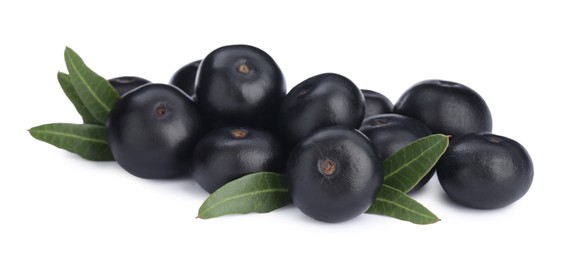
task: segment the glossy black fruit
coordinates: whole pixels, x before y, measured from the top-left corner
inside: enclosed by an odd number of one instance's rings
[[[346,221],[365,212],[373,202],[383,182],[383,166],[371,142],[359,131],[342,127],[331,127],[321,129],[300,142],[292,151],[289,157],[287,165],[287,173],[289,180],[289,191],[296,206],[307,215],[315,219],[331,223]]]
[[[362,93],[353,82],[344,76],[332,73],[325,73],[307,79],[296,86],[287,94],[281,106],[278,117],[278,129],[280,133],[289,143],[294,144],[310,135],[319,129],[331,126],[342,126],[353,129],[359,127],[363,119],[365,108],[364,98]]]
[[[396,114],[379,114],[365,119],[360,127],[360,131],[368,137],[372,141],[377,152],[380,158],[384,160],[394,153],[401,149],[410,143],[418,139],[432,134],[428,127],[419,121],[415,119]],[[436,170],[432,168],[411,191],[417,190],[424,186],[431,178]]]
[[[206,116],[217,126],[236,125],[254,126],[264,128],[273,128],[274,118],[286,92],[286,87],[283,75],[275,61],[265,52],[255,47],[246,45],[232,45],[219,48],[207,55],[202,62],[198,71],[195,88],[197,103]]]
[[[202,188],[211,193],[227,183],[238,178],[250,173],[263,171],[278,172],[282,172],[286,162],[286,153],[283,145],[276,136],[268,132],[257,129],[242,127],[227,127],[212,131],[200,140],[195,149],[192,159],[192,173],[194,178]]]
[[[119,94],[121,96],[125,95],[125,94],[134,89],[145,84],[149,83],[151,82],[143,78],[132,76],[123,76],[114,78],[108,80],[109,82]]]
[[[170,80],[169,84],[176,86],[182,90],[190,96],[193,96],[195,91],[195,82],[197,71],[202,60],[197,60],[185,65],[175,72],[175,73]]]
[[[404,93],[394,107],[394,112],[420,120],[430,128],[433,133],[438,133],[451,135],[454,137],[459,137],[471,133],[488,132],[492,131],[492,120],[490,111],[486,103],[479,94],[468,87],[458,83],[439,80],[428,80],[416,84]]]
[[[115,159],[126,171],[138,177],[151,179],[175,177],[189,172],[190,160],[193,148],[204,133],[206,128],[194,102],[181,90],[171,85],[150,83],[134,90],[121,98],[111,111],[107,124],[108,141]]]
[[[385,96],[380,93],[370,90],[362,90],[363,95],[365,99],[365,113],[364,117],[367,118],[375,115],[392,113],[393,109],[393,105],[391,101]]]
[[[532,160],[524,147],[512,139],[488,133],[472,134],[453,140],[448,149],[438,163],[437,168],[438,179],[441,185],[451,199],[462,206],[481,209],[492,209],[504,207],[516,201],[526,194],[532,184],[534,171]]]

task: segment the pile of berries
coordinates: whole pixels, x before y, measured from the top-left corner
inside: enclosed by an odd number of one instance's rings
[[[325,222],[341,222],[352,218],[366,211],[374,200],[383,182],[383,160],[406,145],[420,138],[436,133],[450,135],[452,139],[450,146],[435,168],[430,171],[413,190],[420,189],[437,172],[440,183],[451,199],[465,206],[484,209],[500,208],[515,202],[527,192],[533,180],[533,166],[527,151],[518,143],[508,138],[492,134],[492,118],[487,104],[474,90],[461,84],[439,80],[422,81],[408,89],[395,104],[381,94],[372,91],[359,89],[351,80],[339,74],[327,73],[314,76],[303,81],[287,92],[283,74],[271,56],[256,47],[245,45],[231,45],[218,48],[201,60],[193,62],[179,69],[173,76],[169,84],[157,84],[138,77],[121,77],[108,80],[122,97],[113,108],[106,124],[108,141],[114,158],[128,172],[138,177],[151,179],[168,178],[190,174],[202,188],[211,193],[231,181],[250,173],[266,171],[288,175],[289,190],[293,203],[302,211],[311,217]]]

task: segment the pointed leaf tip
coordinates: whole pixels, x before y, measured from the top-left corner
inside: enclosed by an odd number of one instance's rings
[[[37,139],[53,145],[60,148],[76,154],[88,160],[97,161],[109,161],[113,160],[113,157],[106,139],[106,127],[95,125],[81,124],[53,123],[37,126],[32,128],[28,131],[32,136]]]
[[[440,220],[437,216],[422,205],[408,196],[403,192],[387,185],[383,185],[378,194],[376,199],[366,213],[371,214],[383,215],[411,222],[415,224],[432,224],[437,222]]]
[[[389,157],[384,162],[385,174],[384,183],[405,193],[411,190],[434,166],[446,150],[449,143],[448,136],[441,134],[436,134],[421,138],[409,144]]]
[[[86,108],[98,122],[100,124],[105,124],[108,116],[115,103],[120,99],[120,97],[116,90],[111,86],[109,82],[86,66],[86,65],[80,56],[70,48],[66,46],[65,53],[65,60],[71,82],[80,98]]]

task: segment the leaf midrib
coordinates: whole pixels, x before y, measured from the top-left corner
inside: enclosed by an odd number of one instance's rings
[[[396,206],[404,209],[408,211],[421,216],[425,218],[435,220],[437,221],[439,219],[436,217],[432,217],[419,212],[411,209],[393,201],[386,199],[377,197],[377,200],[379,200],[386,203],[392,204]]]
[[[100,139],[95,139],[82,136],[74,134],[65,133],[53,131],[45,130],[30,130],[33,132],[40,134],[49,134],[58,136],[62,136],[69,137],[81,140],[86,141],[104,144],[107,144],[107,141]]]
[[[201,213],[200,213],[198,217],[201,218],[206,215],[206,213],[215,208],[220,204],[224,204],[232,200],[237,199],[242,197],[251,196],[263,193],[272,192],[288,192],[288,189],[284,188],[280,188],[276,189],[269,189],[251,192],[240,194],[226,199],[218,202],[212,205],[206,210]]]
[[[420,158],[424,156],[425,153],[431,150],[440,144],[441,141],[439,141],[434,144],[421,152],[418,156],[415,157],[411,160],[407,162],[400,167],[399,167],[394,171],[385,176],[384,179],[385,180],[393,176],[412,163]]]
[[[80,73],[76,73],[76,75],[80,80],[86,87],[91,94],[92,92],[92,94],[95,99],[106,111],[106,112],[110,112],[110,107],[105,104],[97,94],[97,93],[93,91],[91,87]],[[75,65],[73,57],[69,56],[69,61],[71,66],[74,70],[78,72],[79,70],[77,66]]]

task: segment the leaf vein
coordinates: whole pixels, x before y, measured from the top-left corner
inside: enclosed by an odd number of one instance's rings
[[[244,193],[231,197],[225,199],[213,204],[200,214],[198,215],[204,216],[209,211],[221,205],[233,200],[244,197],[249,196],[251,196],[263,193],[276,192],[288,192],[288,189],[284,188],[276,188],[272,189],[269,189],[257,191],[252,192]]]
[[[89,84],[88,83],[82,75],[81,73],[76,73],[76,75],[84,85],[85,85],[89,92],[91,92],[96,101],[107,111],[105,112],[110,112],[111,109],[110,108],[107,104],[102,101],[95,91],[93,91],[92,86]],[[78,72],[79,70],[75,63],[73,58],[70,58],[69,61],[71,66],[74,70]]]
[[[107,144],[107,141],[99,139],[90,138],[74,134],[64,133],[52,131],[44,130],[34,130],[35,133],[42,134],[48,134],[56,136],[62,136],[69,137],[81,140],[98,143],[105,144]]]
[[[391,172],[386,176],[384,178],[385,180],[393,176],[399,172],[401,172],[401,170],[407,167],[409,167],[409,165],[415,161],[419,160],[421,157],[425,157],[425,153],[429,151],[434,149],[435,147],[440,145],[440,142],[438,142],[424,150],[417,156],[416,156],[409,161],[408,160],[405,164]]]
[[[402,205],[391,200],[386,199],[382,198],[377,198],[377,200],[379,200],[385,203],[388,203],[396,206],[405,210],[413,213],[417,215],[421,216],[425,218],[432,219],[437,219],[433,217],[419,212]]]

